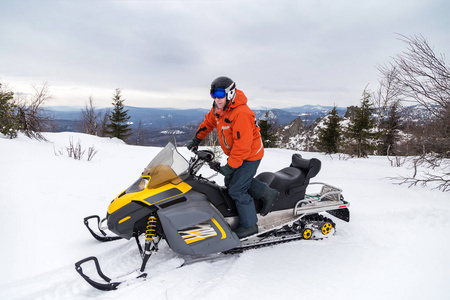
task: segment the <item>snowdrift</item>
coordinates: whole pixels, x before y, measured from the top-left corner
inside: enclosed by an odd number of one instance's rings
[[[74,133],[45,133],[48,142],[41,142],[21,136],[12,140],[0,137],[0,188],[2,195],[0,202],[1,270],[0,277],[0,299],[140,299],[146,295],[154,299],[289,299],[416,299],[449,299],[450,258],[446,252],[450,246],[450,195],[430,188],[398,186],[386,178],[409,173],[405,167],[392,168],[385,157],[374,157],[359,159],[339,160],[337,156],[326,156],[319,153],[300,153],[306,158],[316,157],[322,161],[322,169],[314,181],[329,182],[343,189],[345,198],[351,202],[351,222],[336,221],[337,233],[328,239],[317,241],[299,241],[246,252],[216,261],[198,263],[175,269],[181,259],[162,243],[159,253],[150,259],[147,268],[150,278],[146,281],[111,292],[96,291],[80,278],[74,268],[74,262],[89,255],[98,256],[107,275],[116,275],[131,271],[139,264],[140,258],[133,241],[122,240],[106,244],[102,244],[93,239],[82,223],[84,217],[93,214],[104,215],[110,201],[137,178],[144,167],[161,148],[130,146],[117,139],[103,138]],[[258,172],[279,170],[279,166],[288,165],[294,151],[279,149],[267,149]],[[69,146],[70,140],[84,148],[93,147],[99,152],[89,162],[84,156],[80,161],[68,157],[65,148]],[[190,156],[189,150],[182,148],[179,152],[186,157]],[[215,180],[222,185],[223,181],[219,175]]]

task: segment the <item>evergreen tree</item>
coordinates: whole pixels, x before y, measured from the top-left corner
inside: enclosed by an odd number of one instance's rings
[[[260,129],[260,132],[264,147],[267,148],[272,148],[276,146],[276,137],[274,133],[274,128],[273,123],[268,120],[269,118],[269,112],[266,112],[265,117],[265,119],[261,119],[258,121],[258,125]]]
[[[397,155],[395,145],[399,138],[399,133],[398,135],[399,127],[399,123],[400,117],[398,112],[398,108],[399,102],[394,102],[389,109],[388,115],[387,119],[381,122],[382,131],[383,135],[381,139],[381,146],[380,144],[381,155]]]
[[[106,125],[106,131],[107,135],[118,138],[124,141],[126,141],[128,137],[132,134],[130,126],[127,122],[130,118],[128,115],[128,110],[125,110],[123,103],[126,100],[122,99],[121,90],[117,88],[113,97],[113,109],[109,116],[109,124]]]
[[[13,101],[13,97],[14,93],[10,91],[6,91],[2,89],[2,86],[0,82],[0,133],[5,135],[12,139],[13,138],[17,137],[17,131],[19,130],[20,126],[18,122],[16,114],[17,114],[17,107]]]
[[[328,116],[324,119],[324,127],[319,128],[319,132],[318,137],[319,139],[316,145],[319,151],[325,152],[327,154],[337,153],[339,150],[339,145],[341,138],[341,132],[340,123],[341,119],[338,114],[335,106],[330,112]]]
[[[361,101],[361,107],[356,107],[354,116],[351,123],[348,128],[347,134],[350,141],[350,149],[350,154],[356,154],[358,158],[367,157],[370,152],[376,149],[374,145],[374,140],[378,135],[374,132],[376,121],[373,115],[374,109],[372,105],[370,100],[371,96],[365,89]]]

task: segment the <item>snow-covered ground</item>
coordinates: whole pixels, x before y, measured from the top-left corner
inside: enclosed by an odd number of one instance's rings
[[[150,279],[112,292],[101,292],[88,285],[75,271],[74,262],[91,255],[97,256],[106,274],[112,277],[132,271],[140,266],[140,258],[133,239],[101,244],[92,238],[82,221],[85,216],[96,214],[104,217],[108,205],[113,198],[137,179],[143,169],[161,148],[131,146],[114,139],[96,137],[74,133],[49,133],[45,135],[50,142],[41,142],[21,136],[12,140],[0,137],[0,250],[0,299],[247,299],[377,299],[449,299],[450,291],[450,194],[427,188],[394,185],[388,178],[409,172],[405,167],[393,168],[385,157],[339,160],[337,156],[327,156],[317,153],[301,153],[305,158],[318,157],[322,162],[322,170],[313,181],[325,182],[342,188],[344,196],[351,204],[351,219],[349,223],[337,220],[337,233],[328,239],[316,241],[299,241],[246,252],[215,261],[201,262],[174,269],[183,260],[162,242],[160,251],[150,258],[147,268]],[[280,149],[268,149],[258,171],[275,171],[289,164],[293,151]],[[80,161],[58,154],[68,146],[70,139],[81,144],[82,148],[94,147],[98,152],[90,162],[84,158]],[[179,148],[185,158],[191,155],[185,148]],[[215,180],[221,184],[222,179],[219,175]]]

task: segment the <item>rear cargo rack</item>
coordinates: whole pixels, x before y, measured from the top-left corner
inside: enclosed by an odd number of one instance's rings
[[[301,200],[297,202],[294,208],[294,215],[298,216],[303,215],[308,215],[325,211],[343,220],[348,222],[349,218],[348,207],[350,206],[349,202],[345,201],[342,195],[342,189],[335,187],[325,183],[318,182],[314,182],[309,185],[322,185],[320,193],[305,195],[305,199]]]

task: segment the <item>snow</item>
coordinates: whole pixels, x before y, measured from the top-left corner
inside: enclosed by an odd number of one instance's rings
[[[97,256],[106,274],[113,277],[131,272],[140,266],[140,258],[134,241],[121,240],[108,243],[101,243],[93,239],[83,224],[83,217],[96,214],[103,217],[111,200],[137,179],[143,169],[161,148],[130,146],[116,139],[102,138],[74,133],[45,133],[48,142],[41,142],[21,136],[12,140],[0,136],[0,188],[2,195],[0,202],[1,270],[0,277],[0,299],[260,299],[386,299],[448,299],[450,292],[450,257],[447,252],[450,247],[450,194],[427,188],[394,185],[388,178],[408,174],[409,170],[404,167],[393,168],[385,157],[339,160],[339,156],[326,156],[319,153],[301,153],[305,158],[318,157],[322,162],[322,170],[313,181],[325,182],[343,189],[343,194],[350,203],[351,221],[347,223],[336,219],[337,231],[335,235],[320,241],[298,241],[250,251],[213,261],[195,263],[176,269],[183,259],[162,242],[160,251],[150,258],[147,269],[150,279],[110,292],[97,291],[86,283],[75,271],[74,263],[90,255]],[[293,150],[267,149],[258,172],[275,171],[289,164]],[[80,142],[83,148],[94,147],[98,152],[91,161],[73,159],[65,155],[56,155],[55,150],[68,148],[70,139]],[[184,147],[179,152],[188,158],[191,154]],[[219,175],[215,180],[221,184],[223,179]]]
[[[163,130],[165,131],[160,131],[161,134],[173,134],[178,135],[185,134],[185,132],[178,130]]]

